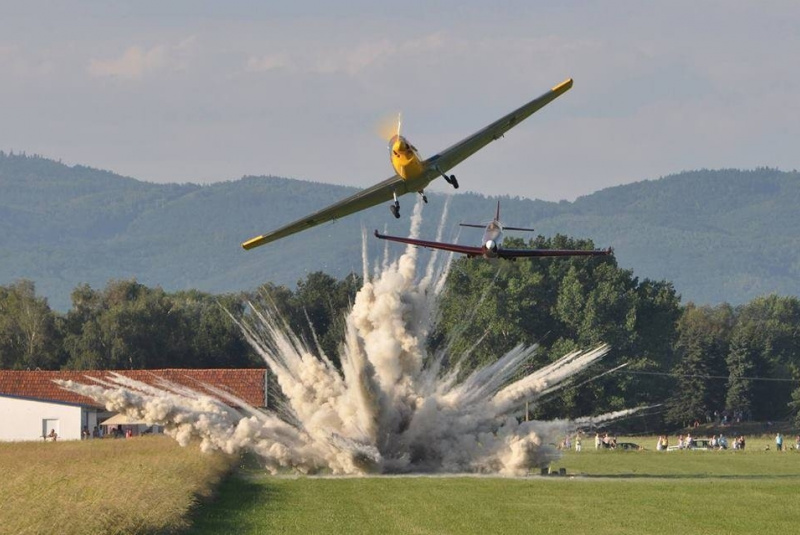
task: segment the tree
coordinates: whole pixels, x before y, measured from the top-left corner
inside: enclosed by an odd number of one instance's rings
[[[752,328],[737,328],[730,342],[730,351],[726,359],[729,376],[727,384],[726,407],[732,411],[739,411],[745,414],[751,414],[754,408],[754,400],[755,396],[754,383],[751,379],[757,375],[758,371],[764,368],[760,352],[757,347],[757,335]],[[755,413],[756,419],[760,418],[763,414]]]
[[[672,394],[668,401],[667,421],[684,427],[696,420],[705,421],[712,412],[723,407],[725,402],[725,382],[710,377],[714,376],[721,377],[726,373],[726,357],[729,351],[729,338],[735,315],[730,305],[721,305],[717,307],[698,307],[689,302],[678,323],[678,337],[674,347],[677,363],[673,369],[676,379]]]
[[[9,286],[0,286],[0,367],[20,369],[54,369],[58,367],[62,358],[61,350],[61,338],[56,323],[56,317],[49,307],[45,298],[36,296],[35,284],[28,280],[20,280]]]
[[[800,361],[800,300],[794,297],[782,297],[772,295],[756,299],[738,308],[737,322],[731,341],[731,352],[728,359],[729,375],[728,408],[732,410],[743,410],[747,407],[756,419],[784,419],[787,415],[787,405],[791,398],[791,387],[788,383],[769,379],[790,377],[793,369],[797,368]]]

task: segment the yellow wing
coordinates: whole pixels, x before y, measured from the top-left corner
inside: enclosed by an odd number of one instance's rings
[[[406,192],[406,187],[403,179],[396,175],[376,185],[361,191],[345,199],[285,226],[263,235],[251,239],[243,243],[242,247],[248,250],[330,221],[349,215],[392,199],[394,191],[398,196]]]
[[[450,147],[440,153],[429,158],[425,163],[439,168],[442,172],[446,172],[491,142],[500,138],[509,130],[537,111],[551,102],[570,89],[573,85],[573,80],[570,78],[555,86],[547,92],[472,135]]]

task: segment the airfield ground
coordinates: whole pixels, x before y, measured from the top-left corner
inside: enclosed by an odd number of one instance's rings
[[[654,452],[655,437],[629,439],[648,447],[649,451],[596,451],[584,443],[583,453],[568,452],[553,468],[564,467],[569,475],[519,478],[475,477],[373,477],[355,478],[268,476],[253,464],[221,455],[202,455],[196,447],[180,448],[170,439],[161,437],[48,444],[0,444],[0,533],[142,533],[187,531],[193,533],[559,533],[627,534],[679,532],[684,533],[794,533],[800,520],[800,451],[775,452],[772,436],[748,439],[748,450]],[[205,499],[233,464],[239,469],[217,487],[215,500]]]
[[[652,452],[656,437],[636,438],[651,451],[596,451],[592,448],[566,454],[553,468],[564,467],[569,475],[505,479],[493,477],[391,477],[337,478],[269,477],[255,471],[240,472],[222,485],[218,500],[200,509],[192,531],[198,533],[542,533],[547,535],[585,533],[599,534],[686,533],[793,533],[800,520],[800,453],[793,451],[777,453],[770,437],[749,440],[747,451],[698,451]]]

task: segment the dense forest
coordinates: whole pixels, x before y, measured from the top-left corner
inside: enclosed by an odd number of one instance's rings
[[[609,343],[613,349],[602,363],[575,380],[575,386],[555,393],[534,409],[534,416],[543,418],[580,416],[645,405],[661,405],[651,416],[657,425],[681,426],[723,411],[755,419],[786,419],[800,408],[800,299],[768,295],[740,305],[698,306],[690,302],[684,306],[671,282],[637,278],[632,271],[620,267],[615,257],[599,257],[492,263],[465,259],[455,260],[439,305],[437,325],[429,340],[432,351],[446,347],[455,356],[469,351],[462,372],[493,361],[515,345],[539,343],[540,349],[529,366],[536,368],[574,349]],[[131,280],[111,280],[101,291],[84,284],[73,289],[70,308],[65,314],[52,310],[31,281],[23,280],[0,287],[0,367],[16,369],[121,369],[175,367],[248,367],[265,365],[246,343],[229,315],[247,314],[248,303],[276,307],[293,330],[308,340],[315,335],[321,348],[335,363],[343,333],[343,317],[362,282],[355,274],[340,279],[316,271],[299,280],[294,289],[268,282],[252,292],[216,295],[195,291],[166,292]],[[510,246],[594,248],[594,242],[557,235],[551,239],[511,240]],[[625,362],[626,368],[601,375]]]
[[[362,229],[385,228],[390,234],[403,235],[408,232],[408,217],[396,221],[382,205],[247,253],[240,248],[240,242],[307,214],[355,192],[354,188],[264,176],[200,186],[195,184],[152,184],[84,166],[68,166],[46,158],[0,153],[0,285],[25,278],[36,281],[37,290],[55,310],[66,312],[71,306],[70,292],[83,283],[99,288],[111,279],[130,279],[171,292],[194,289],[218,294],[252,290],[266,280],[293,288],[298,279],[320,270],[340,279],[360,269]],[[796,216],[800,198],[800,173],[763,168],[754,170],[701,170],[609,188],[566,203],[502,197],[502,219],[508,224],[535,228],[546,237],[559,233],[593,240],[600,247],[614,247],[620,265],[652,280],[671,280],[684,301],[713,305],[724,303],[739,305],[765,294],[797,295],[800,288],[800,219]],[[496,198],[461,192],[452,196],[445,236],[454,238],[458,221],[488,219],[494,214]],[[422,236],[434,236],[447,196],[431,192],[424,212]],[[403,214],[409,214],[414,195],[402,197]],[[459,174],[463,189],[471,188],[468,169]],[[459,238],[464,244],[481,237],[466,230]]]

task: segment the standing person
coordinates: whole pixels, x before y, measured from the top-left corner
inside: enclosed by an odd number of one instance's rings
[[[783,441],[782,433],[778,432],[775,437],[776,449],[778,451],[782,451]]]
[[[581,435],[582,434],[578,433],[575,438],[575,451],[577,452],[581,452],[582,450],[582,442]]]
[[[595,446],[596,450],[599,450],[601,446],[601,439],[600,434],[598,431],[595,436]]]

